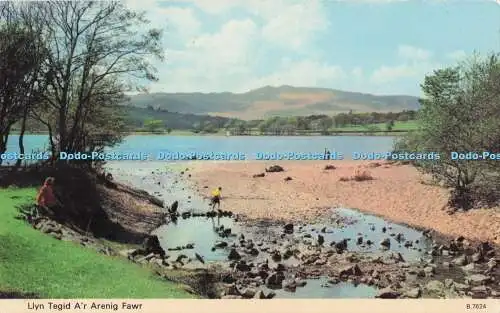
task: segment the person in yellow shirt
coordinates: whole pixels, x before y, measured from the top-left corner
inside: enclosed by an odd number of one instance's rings
[[[213,211],[215,209],[215,205],[217,205],[217,209],[220,210],[220,205],[221,193],[222,187],[215,188],[212,192],[211,207]]]

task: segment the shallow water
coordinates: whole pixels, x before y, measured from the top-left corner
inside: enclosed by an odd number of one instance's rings
[[[351,283],[343,282],[327,287],[321,286],[327,283],[327,278],[322,278],[318,279],[307,279],[307,285],[303,287],[297,287],[296,292],[289,292],[281,289],[279,290],[273,290],[276,294],[275,298],[281,299],[292,298],[296,299],[299,298],[316,299],[343,298],[341,299],[350,298],[374,298],[377,294],[377,289],[373,287],[361,284],[356,286]]]
[[[342,208],[332,210],[332,221],[341,221],[340,227],[335,224],[327,224],[327,223],[304,226],[296,235],[300,237],[306,233],[313,234],[313,238],[317,238],[318,233],[325,238],[325,245],[333,241],[338,242],[346,238],[352,238],[348,243],[348,250],[378,253],[382,252],[379,243],[386,238],[390,238],[390,251],[397,252],[401,254],[406,261],[416,261],[426,253],[430,249],[432,244],[431,240],[423,236],[422,232],[403,225],[387,222],[382,218],[371,215],[365,214],[355,210]],[[373,245],[357,245],[357,237],[363,237],[364,244],[368,240],[372,241]],[[402,234],[404,238],[399,243],[396,239],[396,234]],[[404,246],[405,241],[409,241],[413,242],[412,247],[408,248]],[[382,231],[383,227],[386,227],[386,233]],[[321,231],[326,227],[326,232]]]
[[[217,249],[212,252],[212,248],[217,241],[223,240],[227,242],[229,238],[224,238],[219,235],[217,228],[224,227],[224,229],[230,228],[233,233],[241,231],[239,227],[235,224],[231,218],[224,217],[220,218],[194,217],[186,219],[179,217],[176,223],[171,223],[162,226],[153,232],[160,238],[160,243],[165,250],[171,249],[189,244],[194,244],[194,249],[186,249],[177,252],[171,251],[167,251],[167,255],[184,254],[190,257],[196,252],[203,257],[206,262],[227,260],[228,250],[224,249]]]
[[[424,256],[431,247],[431,241],[424,237],[421,232],[406,226],[388,222],[381,218],[349,209],[342,209],[332,209],[331,216],[327,216],[321,223],[305,225],[295,225],[293,234],[282,237],[284,225],[277,225],[266,222],[240,224],[229,218],[192,217],[185,219],[179,217],[175,223],[170,222],[154,231],[158,236],[162,246],[170,257],[169,260],[174,260],[181,254],[196,261],[195,253],[203,257],[205,262],[226,261],[232,244],[237,243],[238,235],[243,234],[249,239],[264,242],[264,246],[279,248],[284,244],[307,240],[314,244],[321,233],[325,240],[324,246],[328,246],[333,241],[338,242],[345,238],[351,239],[348,243],[348,251],[359,251],[377,254],[387,252],[380,249],[379,241],[390,237],[391,246],[389,251],[399,252],[407,262],[415,261]],[[113,163],[109,167],[116,180],[141,188],[164,200],[166,207],[174,201],[179,201],[179,212],[202,213],[208,211],[208,201],[195,193],[186,183],[180,180],[177,173],[158,167],[158,164],[144,163],[145,167],[141,168],[134,166],[125,167],[118,163]],[[274,290],[277,298],[372,298],[378,293],[376,288],[360,284],[356,286],[351,283],[343,282],[325,287],[321,286],[327,282],[326,278],[308,279],[306,287],[297,287],[296,291]],[[271,258],[268,253],[261,252],[257,257],[252,257],[250,262],[259,263]],[[233,236],[220,238],[220,226],[231,229]],[[301,262],[292,257],[281,262],[288,267],[296,265]],[[374,243],[370,246],[357,245],[357,237],[363,237],[363,242],[369,239]],[[212,249],[217,241],[226,241],[229,247]],[[405,238],[399,243],[394,236],[400,232]],[[413,247],[407,248],[403,245],[406,240],[413,241]],[[193,244],[193,249],[171,250],[179,247],[184,247]],[[185,265],[188,267],[201,265],[195,261]],[[272,268],[276,264],[269,260],[269,264]],[[386,233],[382,232],[382,227],[386,227]],[[277,244],[269,244],[274,240]]]

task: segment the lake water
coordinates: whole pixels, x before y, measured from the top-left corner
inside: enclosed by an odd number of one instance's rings
[[[240,154],[249,159],[258,159],[258,153],[269,153],[276,152],[285,154],[296,153],[304,154],[311,153],[322,154],[326,147],[332,154],[337,153],[338,158],[340,153],[344,159],[352,159],[353,152],[380,152],[384,153],[392,150],[395,137],[377,136],[321,136],[287,137],[262,136],[248,137],[234,136],[230,137],[218,136],[175,136],[153,135],[136,135],[126,137],[122,143],[108,150],[112,152],[123,153],[145,153],[150,161],[158,161],[158,158],[166,155],[175,158],[176,154],[191,154],[223,153]],[[27,135],[24,140],[27,153],[42,150],[48,146],[48,139],[46,135]],[[7,152],[18,152],[18,135],[11,135],[7,147]]]

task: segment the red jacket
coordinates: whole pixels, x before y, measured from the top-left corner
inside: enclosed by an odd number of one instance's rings
[[[54,194],[53,189],[51,185],[43,185],[39,192],[37,196],[37,204],[41,206],[52,206],[56,204],[57,204],[57,200]]]

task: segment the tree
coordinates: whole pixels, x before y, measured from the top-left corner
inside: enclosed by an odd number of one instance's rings
[[[44,36],[51,53],[45,64],[52,72],[44,98],[48,105],[46,111],[50,115],[57,116],[54,123],[47,119],[47,115],[37,116],[48,125],[52,124],[57,135],[53,149],[57,152],[87,150],[96,145],[101,147],[114,144],[119,141],[121,132],[115,125],[122,125],[120,115],[116,111],[116,105],[124,100],[124,91],[140,87],[139,82],[147,80],[157,80],[154,74],[155,70],[148,57],[162,59],[162,51],[160,45],[161,31],[148,28],[148,23],[143,14],[130,11],[121,2],[113,1],[49,1],[36,4],[42,15],[47,30]],[[93,138],[99,138],[97,142],[93,142]],[[102,123],[93,123],[100,119]]]
[[[322,118],[319,121],[319,126],[322,134],[327,135],[329,134],[329,130],[333,125],[333,119],[330,117],[327,116]]]
[[[5,152],[11,128],[16,122],[21,121],[21,134],[19,138],[20,153],[24,153],[23,137],[26,127],[26,122],[29,113],[33,106],[40,101],[40,93],[43,87],[42,61],[46,54],[45,48],[39,34],[31,26],[28,16],[12,3],[3,1],[0,5],[0,17],[4,22],[0,27],[0,154]],[[19,158],[17,165],[21,164]]]
[[[497,152],[500,144],[500,63],[498,54],[493,54],[486,58],[475,56],[467,62],[454,67],[436,70],[432,75],[426,76],[422,88],[425,96],[421,101],[421,109],[418,116],[420,130],[398,143],[398,150],[406,150],[439,152],[442,158],[438,161],[422,161],[418,164],[423,172],[432,174],[434,178],[455,189],[449,203],[455,207],[470,208],[477,201],[498,201],[499,193],[497,189],[500,170],[498,160],[456,160],[452,158],[452,152],[479,152],[486,151]]]
[[[388,132],[392,131],[393,128],[395,123],[394,120],[391,120],[386,123],[386,127],[387,131],[390,131]]]
[[[155,133],[156,133],[160,132],[164,130],[164,124],[162,120],[161,120],[149,119],[151,120],[146,120],[144,123],[144,128],[150,132]]]

